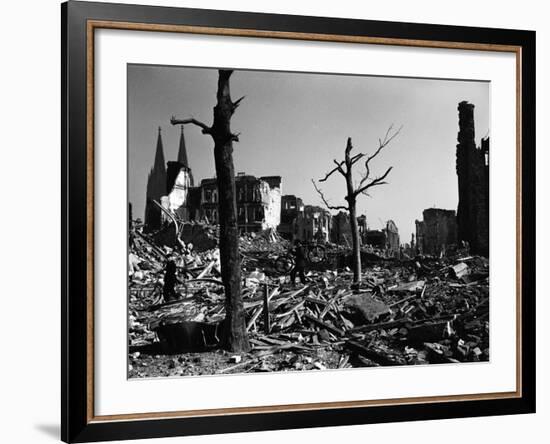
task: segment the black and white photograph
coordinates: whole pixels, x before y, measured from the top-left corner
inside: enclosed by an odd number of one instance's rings
[[[485,81],[281,72],[129,64],[128,69],[128,378],[145,378],[267,372],[331,370],[367,367],[489,362],[489,209],[490,83]]]

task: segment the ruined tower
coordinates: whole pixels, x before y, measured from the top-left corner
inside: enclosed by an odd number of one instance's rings
[[[145,220],[145,227],[148,232],[158,230],[161,226],[161,210],[155,205],[153,201],[160,202],[162,197],[166,194],[166,187],[167,177],[161,131],[159,126],[154,163],[148,176],[146,195]]]
[[[488,162],[489,138],[483,139],[480,148],[476,147],[475,140],[474,113],[474,105],[464,101],[458,104],[459,118],[459,127],[456,160],[456,167],[458,179],[459,200],[457,214],[458,241],[468,241],[471,253],[489,257],[489,175]]]

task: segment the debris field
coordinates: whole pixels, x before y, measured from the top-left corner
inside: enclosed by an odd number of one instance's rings
[[[220,347],[222,324],[225,317],[224,290],[220,277],[219,249],[193,249],[191,245],[177,250],[155,244],[153,239],[134,228],[131,236],[129,260],[129,377],[134,378],[264,372],[339,369],[343,368],[476,362],[489,360],[489,266],[487,258],[456,252],[446,257],[423,256],[396,258],[364,251],[362,282],[353,285],[353,274],[346,264],[352,251],[340,246],[326,245],[328,253],[326,259],[309,265],[306,284],[291,283],[288,270],[280,266],[291,245],[271,230],[243,235],[240,240],[243,298],[251,351],[239,354],[227,352]],[[162,291],[166,260],[176,262],[178,281],[176,286],[177,300],[165,302]]]

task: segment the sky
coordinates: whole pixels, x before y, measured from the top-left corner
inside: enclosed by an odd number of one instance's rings
[[[408,242],[415,231],[415,219],[422,220],[422,210],[433,207],[456,210],[458,203],[458,184],[455,166],[458,125],[458,102],[465,100],[475,105],[476,143],[489,134],[490,86],[488,82],[283,72],[235,70],[230,81],[232,100],[246,96],[232,118],[231,126],[233,133],[240,133],[240,141],[234,144],[235,171],[257,176],[282,175],[282,193],[300,196],[305,204],[324,205],[310,181],[322,177],[334,167],[333,159],[343,159],[347,138],[352,137],[353,153],[373,153],[389,127],[402,128],[399,134],[371,164],[371,176],[379,176],[392,166],[386,185],[372,188],[369,197],[361,195],[358,200],[358,214],[365,214],[370,229],[381,229],[389,218],[396,223],[403,243]],[[181,129],[170,125],[170,117],[184,118],[193,117],[211,126],[216,98],[217,69],[139,65],[128,65],[128,193],[135,217],[143,218],[147,177],[154,160],[158,130],[161,126],[166,161],[176,160]],[[189,162],[196,182],[215,175],[212,139],[195,126],[187,125],[184,129]],[[335,174],[320,186],[331,205],[345,205],[345,181],[341,175]],[[359,181],[364,170],[364,163],[358,162],[353,177]]]

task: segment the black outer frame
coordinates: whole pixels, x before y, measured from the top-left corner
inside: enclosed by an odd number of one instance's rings
[[[61,184],[62,188],[62,314],[61,439],[66,442],[83,442],[269,430],[451,418],[528,413],[535,412],[535,181],[535,31],[527,31],[328,18],[131,5],[70,1],[61,5],[62,108],[61,136],[62,142]],[[87,311],[86,307],[87,257],[86,226],[87,217],[86,152],[87,141],[86,82],[86,23],[89,19],[160,24],[168,24],[308,33],[510,45],[522,46],[521,76],[522,80],[522,149],[521,154],[522,176],[522,320],[522,396],[518,398],[381,406],[201,417],[88,423],[86,411],[87,401]]]

